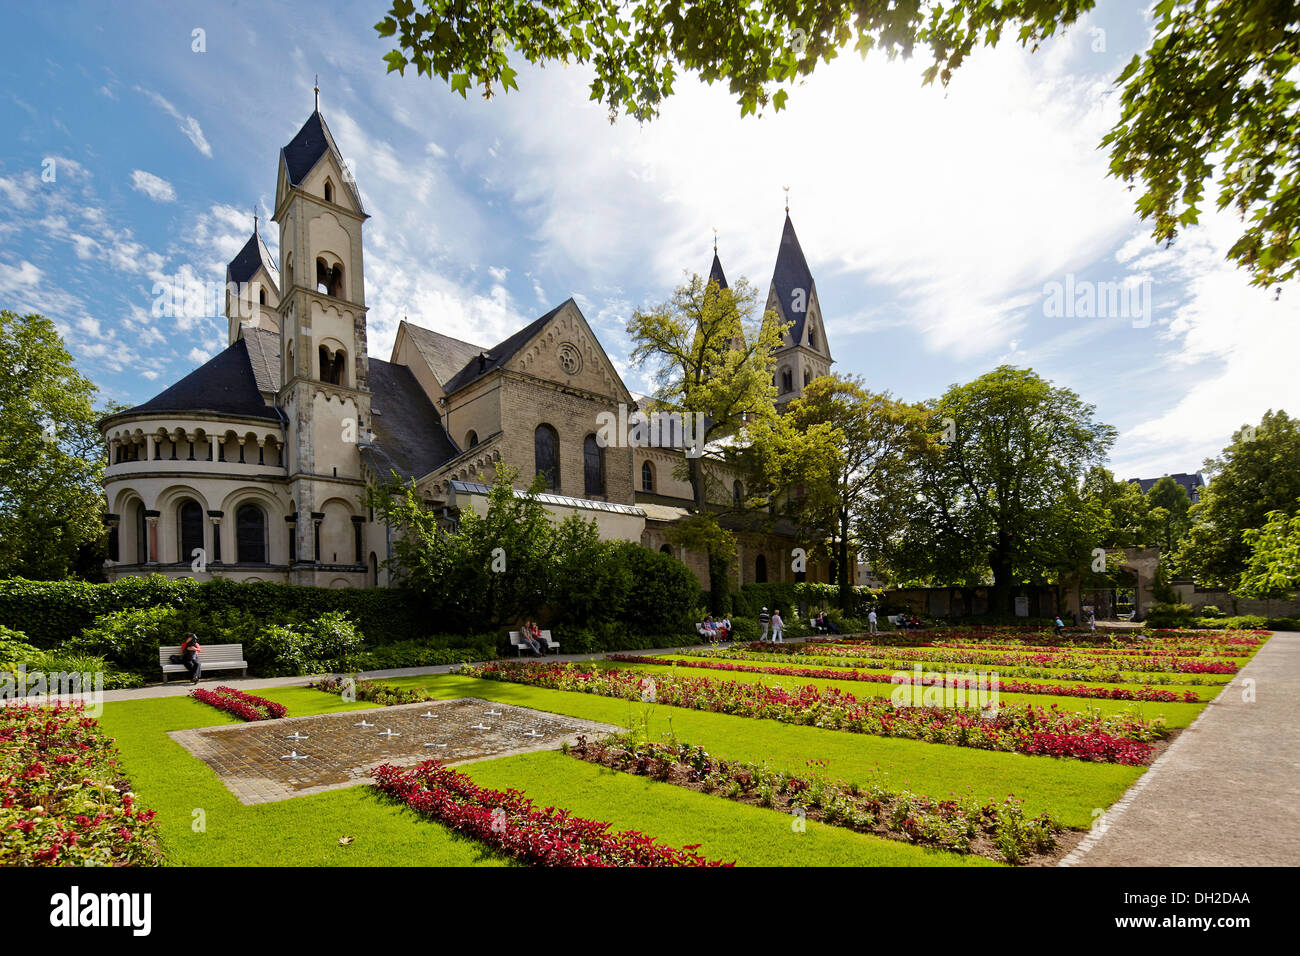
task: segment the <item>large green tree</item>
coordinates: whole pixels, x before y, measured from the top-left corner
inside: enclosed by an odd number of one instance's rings
[[[1192,504],[1185,488],[1169,476],[1163,476],[1153,484],[1146,496],[1148,507],[1148,522],[1154,533],[1154,538],[1165,554],[1172,557],[1190,525],[1189,512]]]
[[[585,64],[594,71],[590,97],[607,105],[611,121],[623,112],[642,121],[654,117],[684,72],[709,82],[725,81],[745,116],[767,106],[783,109],[791,87],[849,46],[861,55],[910,56],[919,48],[926,62],[923,81],[947,83],[973,49],[1011,39],[1031,50],[1093,8],[1094,0],[715,0],[685,4],[674,0],[496,0],[490,4],[460,0],[397,0],[375,29],[396,44],[385,56],[389,69],[439,78],[464,97],[473,88],[487,96],[518,87],[512,60],[541,64]],[[1159,0],[1154,7],[1152,42],[1120,72],[1122,116],[1102,142],[1110,149],[1112,174],[1141,186],[1135,210],[1152,224],[1155,239],[1167,242],[1200,218],[1209,183],[1218,206],[1236,209],[1246,226],[1228,254],[1263,285],[1294,277],[1300,264],[1300,197],[1296,165],[1300,150],[1300,92],[1294,77],[1300,62],[1300,21],[1290,0]]]
[[[81,557],[104,539],[102,485],[106,456],[93,402],[97,392],[95,385],[78,372],[52,321],[37,314],[22,315],[0,310],[0,577],[63,578],[75,571]]]
[[[925,442],[924,428],[928,413],[920,406],[904,403],[885,393],[871,392],[860,377],[828,375],[814,378],[786,411],[793,432],[807,440],[816,438],[820,429],[828,429],[839,444],[836,466],[822,482],[809,482],[804,499],[832,540],[839,586],[845,601],[854,582],[855,556],[859,554],[874,565],[896,529],[896,498],[904,492],[908,463]],[[816,461],[811,452],[803,452],[800,460]]]
[[[722,458],[714,450],[714,443],[726,438],[743,444],[746,430],[760,428],[775,416],[774,351],[780,344],[784,328],[774,313],[755,315],[756,290],[743,277],[726,289],[695,274],[675,290],[670,300],[649,310],[635,310],[626,327],[634,343],[631,359],[633,366],[649,365],[656,384],[649,411],[677,417],[685,423],[690,445],[679,468],[692,487],[693,517],[674,527],[674,543],[705,550],[709,554],[711,590],[717,602],[726,592],[730,565],[734,552],[734,538],[719,526],[710,502],[729,501],[733,498],[723,484]]]
[[[1007,614],[1013,584],[1043,579],[1048,572],[1073,567],[1098,544],[1100,509],[1085,509],[1081,490],[1086,469],[1103,461],[1115,437],[1115,429],[1094,419],[1094,408],[1069,389],[1054,386],[1032,371],[1003,365],[968,384],[952,386],[932,407],[932,441],[926,453],[917,457],[913,493],[902,496],[910,512],[908,526],[895,556],[899,569],[947,584],[977,584],[992,576],[991,610]]]
[[[1243,537],[1251,549],[1250,557],[1240,580],[1238,590],[1243,596],[1259,598],[1289,598],[1300,592],[1300,501],[1296,501],[1294,514],[1290,516],[1279,510],[1269,514],[1267,523],[1261,528],[1246,531]]]
[[[1267,411],[1258,426],[1246,426],[1234,432],[1232,441],[1217,458],[1208,459],[1203,466],[1210,482],[1191,512],[1192,524],[1179,549],[1176,560],[1179,571],[1190,576],[1199,584],[1235,588],[1250,558],[1250,548],[1244,536],[1247,531],[1264,527],[1272,511],[1291,516],[1300,497],[1300,420],[1289,417],[1285,411]]]

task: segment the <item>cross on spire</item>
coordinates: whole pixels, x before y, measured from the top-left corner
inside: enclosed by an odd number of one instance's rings
[[[789,194],[790,186],[785,186],[783,187],[785,194],[785,211],[788,215],[790,209],[789,204]]]
[[[717,226],[713,227],[714,239],[713,245],[715,254],[716,255],[718,251],[718,231]]]
[[[259,210],[258,206],[255,202],[253,209],[254,213],[254,229],[255,235],[258,230],[258,226],[259,216],[258,214]]]
[[[315,105],[315,110],[319,112],[319,77],[316,73],[314,83]]]

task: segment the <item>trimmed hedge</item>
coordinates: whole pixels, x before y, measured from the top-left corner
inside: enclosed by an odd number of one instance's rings
[[[159,574],[104,583],[12,579],[0,581],[0,625],[22,630],[31,644],[45,649],[60,646],[94,625],[99,618],[118,611],[166,607],[184,610],[189,617],[210,618],[233,612],[250,614],[265,621],[281,623],[318,617],[329,612],[345,612],[372,646],[403,641],[428,632],[429,622],[416,601],[402,589],[332,589],[268,583],[241,583],[223,580],[198,583],[191,579],[170,580]]]

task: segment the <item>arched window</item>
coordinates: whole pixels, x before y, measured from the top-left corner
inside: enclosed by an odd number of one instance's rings
[[[654,470],[650,462],[647,461],[643,463],[641,471],[641,482],[642,490],[646,492],[654,492]]]
[[[817,335],[815,330],[810,328],[808,335],[808,344],[810,348],[817,349]]]
[[[743,487],[740,481],[738,480],[733,483],[733,506],[740,507],[743,497]]]
[[[755,564],[754,579],[756,583],[767,583],[767,564],[765,555],[759,554],[755,559]]]
[[[333,185],[331,181],[327,179],[324,185],[324,198],[326,202],[333,202]]]
[[[188,499],[179,506],[178,513],[179,545],[179,561],[188,562],[192,561],[194,549],[204,549],[204,513],[200,505],[192,499]]]
[[[668,544],[664,544],[659,549],[660,553],[671,556],[673,555],[673,550],[672,546]]]
[[[332,354],[327,346],[323,345],[319,347],[320,380],[328,384],[339,385],[346,385],[346,353],[342,348]]]
[[[805,369],[803,377],[803,384],[805,388],[809,385],[812,379],[811,371]]]
[[[373,587],[378,587],[378,571],[379,573],[377,554],[371,551],[369,558],[369,571],[370,585]]]
[[[317,258],[316,291],[326,295],[338,298],[342,298],[343,282],[343,268],[341,264],[330,267],[323,258]]]
[[[789,368],[781,370],[781,393],[784,394],[793,391],[793,373]]]
[[[266,519],[263,510],[257,504],[247,503],[240,506],[236,512],[236,539],[237,561],[241,563],[267,563],[266,533]]]
[[[474,448],[478,443],[478,436],[474,430],[470,430],[465,437],[465,448]]]
[[[551,490],[558,490],[560,486],[559,453],[559,440],[557,431],[547,423],[538,426],[535,432],[535,472],[544,477],[544,487]]]
[[[591,434],[584,439],[584,484],[585,494],[589,496],[604,495],[605,491],[604,458],[604,451],[600,446],[595,435]]]
[[[267,298],[265,289],[259,289],[259,305],[267,305]]]

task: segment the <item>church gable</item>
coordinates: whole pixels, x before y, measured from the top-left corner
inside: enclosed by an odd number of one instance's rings
[[[571,298],[552,314],[550,320],[540,327],[518,350],[505,367],[515,371],[608,397],[617,402],[632,404],[633,398],[575,302]]]

